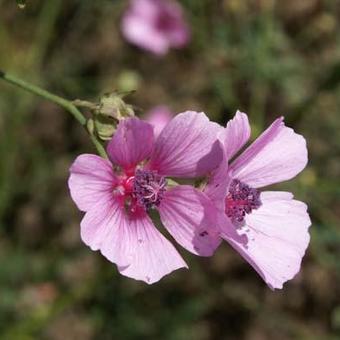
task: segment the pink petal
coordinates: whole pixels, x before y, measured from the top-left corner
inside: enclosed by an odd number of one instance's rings
[[[171,46],[175,48],[181,48],[186,46],[190,40],[191,36],[189,26],[186,21],[183,13],[182,8],[179,3],[172,0],[171,1],[163,1],[164,5],[164,9],[166,8],[167,13],[166,17],[163,17],[163,21],[162,26],[163,24],[164,31],[168,38]]]
[[[232,176],[249,185],[256,188],[288,180],[296,176],[306,166],[308,158],[306,145],[306,141],[303,137],[284,125],[283,118],[279,118],[243,153],[231,164],[230,169],[232,172]]]
[[[122,32],[125,38],[131,43],[143,49],[153,53],[159,56],[165,55],[168,51],[170,47],[167,37],[161,34],[150,25],[147,19],[129,15],[124,17],[122,23]]]
[[[283,192],[262,192],[261,197],[263,205],[258,209],[246,216],[246,225],[239,230],[229,224],[224,225],[222,236],[249,262],[268,285],[271,289],[281,288],[285,282],[291,279],[299,272],[302,259],[304,255],[310,239],[308,229],[311,223],[307,210],[307,206],[302,202],[292,199],[292,194]],[[235,232],[235,228],[238,234],[238,239],[232,236],[230,232]]]
[[[91,209],[87,211],[81,222],[81,240],[94,251],[102,249],[107,242],[109,235],[117,233],[115,232],[122,223],[123,218],[122,213],[122,205],[112,194],[107,200],[94,204]],[[127,259],[123,257],[117,261],[118,265],[128,264]],[[115,250],[119,248],[113,241],[110,249]],[[118,257],[119,252],[115,255]],[[105,254],[109,250],[104,251]],[[118,242],[120,241],[116,240],[114,241]]]
[[[151,125],[137,118],[128,118],[121,121],[118,126],[117,130],[110,142],[109,142],[107,150],[110,158],[113,163],[119,165],[125,169],[132,168],[142,161],[149,157],[152,151],[154,138],[153,135],[153,129]]]
[[[222,159],[223,155],[222,147],[217,139],[218,134],[223,130],[218,124],[210,122],[207,116],[203,113],[199,113],[191,111],[187,111],[176,116],[171,121],[161,133],[156,142],[154,151],[151,158],[150,164],[150,168],[157,170],[161,174],[166,176],[183,177],[193,177],[202,176],[217,168]]]
[[[84,154],[77,157],[70,169],[70,176],[68,181],[71,197],[81,211],[88,211],[96,202],[104,200],[110,195],[117,182],[117,180],[113,172],[112,166],[110,162],[96,155],[88,154]]]
[[[166,228],[179,244],[189,251],[197,255],[204,256],[211,256],[220,243],[219,230],[215,227],[218,225],[216,219],[218,215],[215,208],[210,200],[201,192],[190,186],[182,185],[173,188],[167,191],[159,207],[160,218]]]
[[[224,211],[225,207],[225,199],[227,195],[228,189],[231,179],[228,173],[228,162],[227,157],[225,151],[223,154],[223,159],[219,167],[214,171],[212,173],[209,177],[208,182],[203,191],[206,194],[219,210]]]
[[[166,125],[170,122],[174,115],[173,114],[167,106],[157,106],[148,112],[145,117],[146,121],[150,123],[153,126],[154,130],[154,134],[156,138],[157,138]]]
[[[126,239],[125,243],[129,243],[126,250],[126,254],[133,257],[133,259],[128,267],[122,268],[120,266],[119,271],[124,275],[139,280],[145,281],[149,284],[156,282],[166,275],[179,268],[189,268],[172,244],[157,230],[148,216],[144,214],[144,218],[141,217],[128,221],[130,227],[125,230]]]
[[[237,111],[233,119],[228,122],[226,127],[225,134],[225,138],[224,142],[228,159],[231,159],[247,142],[249,140],[251,131],[247,115],[239,111]]]
[[[145,213],[134,216],[127,216],[123,206],[117,201],[112,200],[103,204],[98,204],[86,213],[81,223],[81,235],[84,242],[91,247],[92,250],[100,250],[103,255],[110,261],[116,264],[120,273],[125,276],[144,281],[150,284],[158,281],[164,276],[177,269],[182,268],[187,268],[187,265],[174,247],[162,234],[157,231],[149,217]]]

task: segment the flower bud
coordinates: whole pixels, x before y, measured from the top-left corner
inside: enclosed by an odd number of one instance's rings
[[[125,103],[123,99],[124,95],[114,92],[105,94],[101,97],[99,105],[96,114],[102,115],[104,116],[111,117],[119,121],[125,118],[134,116],[134,112],[132,106]]]
[[[123,99],[123,95],[116,92],[111,92],[103,95],[100,99],[100,101],[93,113],[94,129],[98,137],[102,140],[106,141],[111,139],[120,120],[125,118],[134,116],[134,112],[132,106],[125,103]]]
[[[94,128],[96,132],[97,135],[101,140],[106,141],[111,139],[116,129],[117,123],[117,122],[114,118],[100,114],[94,116]]]

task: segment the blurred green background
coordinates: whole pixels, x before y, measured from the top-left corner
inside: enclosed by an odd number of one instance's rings
[[[119,23],[127,2],[110,0],[31,0],[24,10],[18,10],[14,0],[0,0],[0,68],[40,85],[66,98],[96,100],[98,96],[113,89],[128,90],[134,88],[138,92],[130,98],[132,103],[146,110],[160,104],[168,105],[175,113],[189,109],[205,111],[212,119],[224,124],[239,109],[249,114],[255,136],[279,115],[285,115],[287,123],[306,137],[309,145],[310,161],[306,170],[294,180],[275,187],[294,192],[297,198],[308,203],[312,220],[312,240],[299,275],[281,291],[271,291],[250,267],[225,243],[212,258],[201,258],[182,252],[191,267],[189,271],[177,271],[151,287],[118,275],[116,267],[81,243],[79,235],[80,214],[69,197],[67,185],[68,169],[76,154],[95,151],[85,132],[66,112],[54,105],[0,81],[0,339],[7,339],[252,339],[340,339],[340,35],[340,0],[182,0],[187,18],[192,26],[193,40],[185,50],[172,52],[164,58],[156,58],[127,44],[121,37]]]

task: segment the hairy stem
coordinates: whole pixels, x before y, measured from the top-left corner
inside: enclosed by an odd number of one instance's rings
[[[72,102],[68,100],[53,94],[39,87],[22,80],[12,75],[6,73],[0,70],[0,78],[7,82],[12,84],[29,92],[39,96],[45,99],[58,105],[63,108],[68,112],[85,128],[86,128],[87,119],[85,117]],[[90,137],[98,152],[101,157],[107,158],[107,155],[103,146],[93,133],[89,133]]]

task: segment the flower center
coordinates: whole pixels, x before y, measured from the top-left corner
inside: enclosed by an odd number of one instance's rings
[[[234,224],[238,225],[244,222],[245,215],[251,213],[252,209],[257,209],[261,206],[260,193],[257,189],[253,188],[242,182],[234,178],[230,184],[229,191],[225,200],[225,213],[231,220]]]
[[[178,25],[177,21],[179,20],[171,13],[168,12],[170,11],[162,11],[157,17],[155,23],[155,27],[159,30],[163,31],[164,32],[174,30]]]
[[[163,176],[158,175],[156,171],[138,169],[135,173],[133,184],[133,190],[132,194],[136,199],[138,205],[144,207],[145,210],[149,210],[156,207],[160,204],[166,190],[166,186],[167,182]]]

